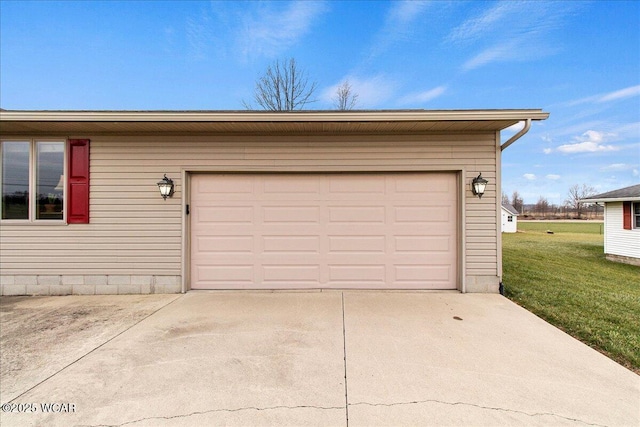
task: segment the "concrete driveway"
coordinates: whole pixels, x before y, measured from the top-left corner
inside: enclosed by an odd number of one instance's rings
[[[314,425],[330,426],[411,425],[640,425],[640,377],[572,338],[499,295],[446,293],[362,292],[195,292],[184,295],[57,297],[2,297],[0,423],[4,426],[47,425],[73,426]]]

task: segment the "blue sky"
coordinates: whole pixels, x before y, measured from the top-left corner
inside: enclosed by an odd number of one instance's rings
[[[510,195],[516,189],[527,203],[535,203],[541,195],[553,203],[563,203],[570,185],[588,183],[600,192],[640,183],[640,1],[606,1],[510,2],[478,1],[326,1],[231,2],[211,1],[105,1],[24,1],[0,0],[0,107],[7,109],[37,109],[154,110],[243,109],[242,99],[251,101],[255,80],[273,60],[293,57],[318,85],[316,109],[332,109],[335,88],[347,78],[359,97],[358,109],[464,109],[541,108],[552,114],[548,120],[533,125],[531,131],[503,153],[503,190]]]

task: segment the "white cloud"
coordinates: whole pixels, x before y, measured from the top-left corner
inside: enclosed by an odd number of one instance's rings
[[[640,85],[638,85],[611,92],[602,96],[598,100],[598,102],[606,102],[613,101],[626,98],[640,95]]]
[[[297,1],[286,4],[285,10],[279,7],[282,3],[274,3],[275,7],[263,7],[262,3],[252,10],[246,10],[251,3],[246,4],[241,18],[239,40],[240,50],[246,56],[257,55],[271,57],[276,56],[296,43],[301,38],[306,35],[320,14],[324,13],[327,9],[325,2],[315,1]]]
[[[432,89],[425,91],[421,92],[417,92],[411,93],[403,97],[399,100],[399,104],[418,104],[425,103],[440,96],[446,92],[448,86],[439,86]]]
[[[463,71],[469,71],[494,62],[531,60],[557,53],[560,49],[558,44],[547,39],[551,32],[561,26],[564,19],[576,6],[570,2],[512,2],[496,2],[475,17],[471,17],[452,30],[444,41],[456,44],[482,44],[484,48],[464,63],[462,67]]]
[[[600,120],[591,120],[593,121],[579,122],[573,125],[561,128],[555,129],[553,133],[555,140],[562,136],[570,135],[574,135],[583,133],[585,129],[602,128],[606,126],[607,122]]]
[[[536,175],[531,173],[526,173],[522,175],[524,178],[530,181],[532,181],[536,179]]]
[[[597,152],[616,151],[615,147],[611,145],[601,145],[595,142],[591,141],[583,141],[585,142],[570,144],[565,144],[558,147],[558,151],[568,154],[580,153],[591,152]]]
[[[188,54],[192,59],[201,60],[206,58],[210,43],[214,38],[211,29],[211,19],[208,13],[205,12],[196,17],[188,17],[186,24],[186,36],[188,44]]]
[[[640,85],[636,85],[606,93],[602,94],[594,95],[578,99],[566,102],[564,105],[569,106],[573,106],[582,104],[587,103],[602,103],[614,101],[640,95]]]
[[[513,59],[517,51],[516,44],[518,43],[514,40],[499,44],[487,49],[486,49],[464,63],[462,67],[464,71],[469,71],[475,69],[492,62],[500,61],[504,61],[509,59]]]
[[[640,121],[636,122],[633,122],[625,124],[622,124],[611,131],[615,132],[618,135],[624,138],[629,138],[638,139],[638,136],[640,136]]]
[[[505,128],[503,132],[510,133],[515,133],[519,131],[523,128],[523,125],[524,121],[520,121],[516,123],[506,128]]]
[[[314,23],[318,21],[318,17],[329,9],[325,0],[312,1],[266,2],[212,2],[209,9],[200,9],[199,14],[186,18],[185,29],[189,56],[196,59],[204,59],[215,51],[217,54],[230,52],[241,55],[245,59],[258,56],[274,58],[288,49],[309,33]]]
[[[391,10],[388,18],[388,22],[392,23],[396,26],[400,26],[410,22],[417,18],[420,13],[427,7],[430,1],[403,0],[394,4]]]
[[[614,171],[622,171],[629,170],[633,168],[633,167],[634,166],[623,163],[614,163],[600,168],[601,171],[609,172]]]
[[[557,174],[547,174],[546,177],[547,179],[552,180],[557,180],[561,178],[561,176]]]
[[[544,148],[543,150],[544,154],[549,154],[553,152],[553,149],[551,148]]]
[[[558,147],[557,151],[567,154],[583,153],[590,152],[601,152],[616,151],[619,149],[612,145],[605,145],[604,143],[606,139],[616,135],[612,134],[608,134],[601,132],[590,130],[577,137],[573,137],[576,142],[568,144],[564,144]]]
[[[600,171],[605,172],[631,172],[632,176],[640,176],[636,165],[624,163],[614,163],[600,168]]]
[[[606,136],[613,136],[610,134],[604,134],[606,133],[591,130],[587,130],[582,136],[582,137],[576,139],[581,139],[585,141],[591,141],[599,144],[600,143],[604,141]]]
[[[497,22],[511,14],[516,3],[514,2],[501,2],[486,11],[479,16],[467,20],[457,27],[453,29],[447,38],[447,41],[458,42],[466,42],[475,40],[481,38],[488,31],[493,29]]]
[[[428,1],[402,0],[404,1],[391,2],[391,7],[388,13],[382,28],[375,38],[371,50],[370,56],[373,57],[377,56],[389,49],[395,43],[399,41],[408,40],[412,39],[411,35],[415,29],[415,24],[423,24],[418,18],[423,14],[430,2]]]

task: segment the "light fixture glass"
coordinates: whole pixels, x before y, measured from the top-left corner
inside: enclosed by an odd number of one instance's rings
[[[163,179],[157,183],[160,193],[165,201],[167,197],[171,197],[173,195],[174,187],[173,179],[167,178],[166,174],[165,174]]]
[[[472,190],[473,194],[479,196],[477,197],[481,198],[485,191],[488,181],[482,177],[481,172],[477,177],[472,180]]]

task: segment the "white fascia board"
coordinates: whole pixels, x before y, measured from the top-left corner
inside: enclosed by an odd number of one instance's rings
[[[628,202],[626,201],[635,202],[640,201],[640,197],[627,197],[625,198],[617,198],[595,199],[584,199],[580,200],[580,203],[601,203],[622,202]]]
[[[396,121],[481,121],[504,120],[545,120],[550,115],[540,110],[406,110],[384,111],[316,111],[282,112],[226,111],[12,111],[2,110],[0,114],[0,121],[38,121],[67,122],[72,121],[111,122],[115,121],[128,122],[305,122],[373,122]]]

